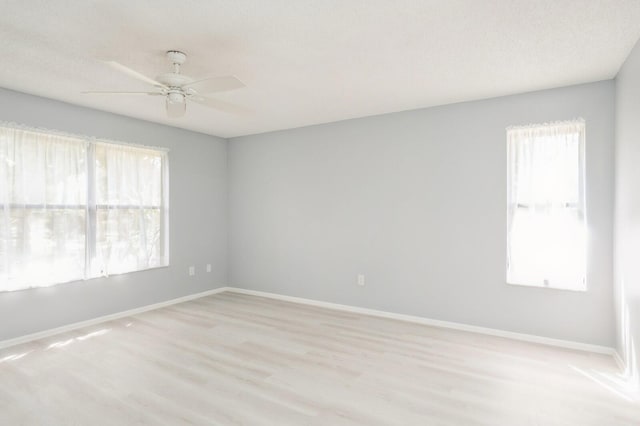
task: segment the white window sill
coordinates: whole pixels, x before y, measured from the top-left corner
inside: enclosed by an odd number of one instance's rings
[[[511,286],[528,287],[543,289],[555,290],[577,292],[586,292],[587,290],[586,284],[583,288],[572,287],[566,286],[566,287],[555,285],[545,285],[541,283],[525,282],[511,282],[507,281],[506,284]]]

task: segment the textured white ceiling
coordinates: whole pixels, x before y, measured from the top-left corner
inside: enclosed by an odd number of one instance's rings
[[[613,78],[640,35],[640,0],[236,0],[232,1],[196,0],[0,0],[0,86],[7,88],[224,137],[242,135],[364,116]],[[79,93],[84,90],[146,90],[145,84],[119,73],[96,59],[115,59],[152,77],[168,69],[163,53],[169,49],[181,49],[190,55],[183,72],[194,77],[235,74],[249,87],[217,96],[252,109],[250,116],[235,117],[194,104],[189,105],[186,117],[179,119],[166,119],[162,98],[152,97],[89,96]]]

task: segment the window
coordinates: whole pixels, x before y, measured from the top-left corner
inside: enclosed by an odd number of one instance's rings
[[[95,143],[93,147],[95,160],[95,213],[90,208],[90,213],[95,215],[95,244],[94,269],[96,274],[128,272],[166,265],[163,251],[165,234],[161,231],[167,227],[164,222],[163,199],[163,165],[166,161],[165,152],[128,146],[103,143]]]
[[[25,128],[3,123],[0,127],[0,291],[16,290],[139,270],[168,265],[168,160],[166,151]]]
[[[508,128],[507,133],[508,163],[507,226],[507,283],[575,290],[586,290],[586,233],[584,175],[584,158],[585,124],[583,120],[567,122]]]

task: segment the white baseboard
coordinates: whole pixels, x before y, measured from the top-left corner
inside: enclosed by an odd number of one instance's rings
[[[0,341],[0,349],[24,343],[85,327],[113,320],[138,314],[149,311],[192,300],[226,291],[228,290],[228,287],[223,287],[214,289],[173,299],[154,304],[99,317],[84,321],[74,323],[63,326],[26,335],[11,339]]]
[[[614,350],[613,355],[613,357],[620,370],[623,372],[626,370],[626,364],[620,355],[617,351],[618,350]]]
[[[558,347],[610,355],[612,355],[620,367],[624,365],[619,355],[613,348],[602,346],[550,338],[534,335],[513,332],[421,317],[352,306],[278,294],[232,287],[222,287],[215,289],[125,311],[67,325],[2,341],[0,341],[0,349],[28,342],[85,327],[149,311],[215,294],[221,293],[226,291],[275,299],[331,309],[375,316],[439,327],[471,332]]]
[[[551,338],[477,326],[433,319],[411,315],[407,315],[353,306],[320,301],[309,299],[278,294],[232,287],[228,287],[227,291],[243,294],[258,296],[331,309],[375,316],[445,328],[471,332],[529,342],[570,349],[610,355],[615,355],[615,350],[609,347]]]

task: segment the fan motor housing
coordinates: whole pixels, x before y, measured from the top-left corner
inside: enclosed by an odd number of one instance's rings
[[[168,87],[180,87],[193,81],[193,79],[182,74],[172,73],[164,73],[156,77],[156,81],[157,81]]]
[[[178,64],[182,65],[186,60],[187,57],[185,53],[180,51],[174,50],[169,50],[171,51],[167,51],[166,55],[170,62],[174,64]]]

